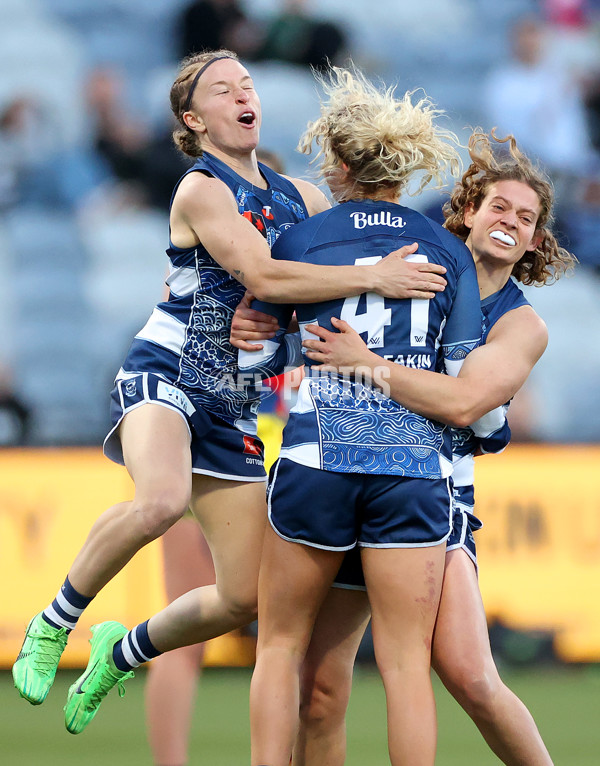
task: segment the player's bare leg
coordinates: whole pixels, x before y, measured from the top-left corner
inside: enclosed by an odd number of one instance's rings
[[[552,766],[552,761],[531,714],[523,703],[501,680],[492,656],[485,614],[474,565],[466,553],[459,549],[447,553],[445,574],[439,611],[434,635],[432,665],[448,690],[471,717],[492,750],[506,766]]]
[[[293,754],[293,766],[344,766],[346,753],[346,712],[350,696],[355,658],[370,617],[370,609],[366,591],[337,588],[331,588],[319,612],[305,659],[302,667],[300,707],[300,727]]]
[[[434,766],[437,732],[435,703],[430,675],[430,659],[432,635],[439,602],[443,576],[445,544],[431,547],[403,549],[395,548],[382,549],[362,548],[363,568],[372,611],[372,628],[376,661],[385,687],[388,716],[388,740],[390,759],[393,766]]]
[[[248,623],[256,616],[258,566],[263,539],[266,514],[263,482],[234,482],[197,475],[194,479],[194,497],[192,503],[204,526],[204,534],[212,552],[217,584],[195,589],[177,599],[154,617],[139,624],[129,631],[118,622],[107,622],[94,626],[89,664],[82,676],[70,687],[65,708],[65,724],[68,732],[80,734],[96,716],[102,701],[116,684],[122,689],[124,681],[132,677],[134,668],[166,651],[202,642]]]
[[[210,639],[252,622],[257,614],[258,573],[266,521],[265,484],[261,482],[241,482],[224,480],[204,475],[194,475],[194,483],[192,507],[200,523],[212,555],[216,578],[216,585],[198,588],[180,597],[151,619],[148,624],[148,632],[154,646],[162,652]]]
[[[333,552],[284,541],[269,526],[266,532],[259,586],[259,629],[256,665],[252,679],[250,697],[251,741],[251,761],[252,765],[288,766],[299,727],[300,672],[315,620],[343,557],[343,552]]]
[[[135,495],[132,501],[120,503],[105,511],[94,524],[69,572],[69,580],[78,592],[88,597],[95,596],[125,565],[143,546],[160,536],[184,514],[189,505],[191,493],[191,459],[189,433],[182,417],[174,411],[155,404],[146,404],[125,415],[120,432],[126,466],[135,484]]]
[[[135,495],[132,501],[117,504],[103,513],[93,526],[66,579],[53,601],[41,612],[32,619],[27,629],[22,648],[13,666],[13,679],[19,694],[36,706],[44,701],[53,683],[60,658],[67,642],[69,632],[74,629],[80,616],[101,588],[115,576],[140,548],[160,535],[184,513],[189,503],[191,488],[191,461],[188,429],[180,415],[159,405],[145,404],[126,415],[120,430],[126,464],[135,484]]]

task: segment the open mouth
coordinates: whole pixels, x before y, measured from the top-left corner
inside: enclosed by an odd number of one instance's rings
[[[496,231],[491,232],[490,237],[493,239],[509,246],[515,246],[516,244],[515,240],[509,235],[504,232],[498,230],[494,230]]]
[[[243,113],[238,119],[238,123],[239,122],[245,125],[250,126],[254,124],[255,120],[255,116],[253,112],[248,111]]]

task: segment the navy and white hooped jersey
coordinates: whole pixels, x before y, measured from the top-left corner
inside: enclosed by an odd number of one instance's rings
[[[509,444],[511,434],[506,416],[509,402],[485,415],[469,428],[453,429],[452,438],[453,460],[453,482],[455,486],[470,486],[474,480],[474,456],[478,449],[485,453],[499,453]],[[508,312],[519,307],[530,305],[521,290],[511,278],[502,289],[481,301],[482,327],[482,343],[486,342],[489,333],[493,326]]]
[[[332,330],[330,319],[333,315],[347,321],[360,334],[374,352],[396,363],[418,368],[457,374],[465,357],[480,341],[481,323],[476,273],[470,252],[458,238],[418,212],[394,203],[365,200],[346,202],[285,231],[273,250],[273,257],[329,265],[371,265],[395,249],[414,242],[419,244],[418,253],[410,258],[445,265],[447,288],[430,300],[388,300],[372,292],[349,298],[295,306],[303,338],[310,337],[305,326],[311,322]],[[320,373],[312,368],[312,361],[305,357],[307,374],[301,384],[297,400],[284,430],[281,456],[310,467],[332,471],[398,475],[434,479],[447,477],[451,472],[451,443],[449,427],[411,412],[382,393],[380,389],[356,378]],[[279,337],[263,344],[262,352],[240,352],[240,368],[257,371],[268,378],[279,369],[285,352],[278,343]],[[292,308],[259,303],[255,307],[279,317],[280,327],[286,327]]]
[[[151,372],[159,375],[185,392],[194,394],[195,399],[204,409],[245,432],[255,433],[260,392],[251,378],[241,379],[238,374],[237,351],[229,342],[231,318],[245,291],[244,287],[216,262],[201,244],[191,248],[181,249],[171,245],[167,251],[169,262],[169,275],[167,281],[170,291],[168,300],[157,305],[146,324],[136,335],[123,365],[117,376],[117,380],[142,372]],[[261,232],[271,248],[281,232],[307,217],[306,204],[293,184],[260,162],[260,169],[269,186],[264,190],[249,183],[216,157],[205,152],[187,172],[200,172],[222,180],[231,190],[236,200],[239,212]]]

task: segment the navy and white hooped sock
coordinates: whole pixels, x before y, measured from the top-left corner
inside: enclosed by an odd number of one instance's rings
[[[93,599],[93,597],[84,596],[74,589],[67,576],[57,595],[50,605],[43,610],[42,617],[46,622],[56,628],[64,627],[69,634],[75,627],[79,618],[85,609]]]
[[[164,653],[156,649],[149,638],[148,631],[148,624],[149,620],[138,625],[130,631],[119,641],[115,645],[113,649],[113,661],[118,669],[124,671],[129,671],[154,658]]]

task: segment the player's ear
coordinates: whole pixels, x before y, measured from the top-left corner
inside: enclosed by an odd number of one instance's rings
[[[472,202],[471,202],[466,205],[463,216],[464,224],[467,229],[472,229],[475,212],[474,206]]]
[[[542,242],[544,238],[544,232],[537,230],[529,245],[526,247],[526,251],[533,252],[539,247]]]
[[[204,122],[198,115],[191,111],[187,111],[183,113],[182,118],[183,121],[187,127],[196,132],[202,133],[206,132],[206,128]]]

